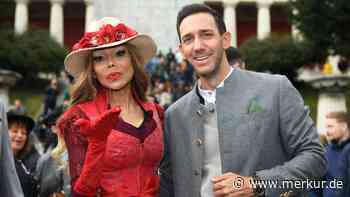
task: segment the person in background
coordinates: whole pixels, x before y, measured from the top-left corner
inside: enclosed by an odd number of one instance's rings
[[[44,101],[44,109],[43,114],[44,116],[51,111],[52,111],[55,109],[57,101],[57,98],[59,94],[59,90],[58,83],[57,79],[52,79],[49,87],[46,91],[46,93]]]
[[[27,108],[25,107],[20,99],[16,99],[15,98],[14,105],[9,108],[9,111],[17,114],[26,115],[27,111]]]
[[[75,78],[71,93],[72,105],[59,119],[57,125],[64,138],[68,150],[72,192],[73,197],[80,196],[121,197],[140,196],[155,197],[159,195],[159,178],[157,171],[163,152],[163,132],[162,127],[163,111],[160,106],[146,100],[146,92],[148,84],[148,78],[144,70],[144,66],[156,53],[156,45],[152,38],[146,35],[138,33],[124,23],[113,17],[106,17],[89,24],[89,30],[73,48],[73,51],[65,58],[65,68]]]
[[[160,105],[165,109],[167,109],[172,102],[172,89],[170,81],[165,81],[164,86],[161,91],[159,95],[159,96],[158,100]]]
[[[70,99],[70,95],[69,94],[70,88],[69,88],[73,81],[72,80],[68,73],[66,71],[62,71],[60,76],[57,81],[58,81],[58,86],[59,88],[57,97],[56,102],[56,106],[55,108],[59,107],[59,106],[68,104]]]
[[[38,140],[38,145],[39,143],[42,150],[42,153],[51,152],[51,151],[57,144],[57,134],[52,131],[52,127],[56,124],[56,121],[57,117],[70,105],[67,103],[65,103],[58,106],[52,111],[51,111],[45,115],[40,116],[37,121],[37,123],[34,128],[33,130],[35,135]]]
[[[242,59],[242,57],[237,48],[230,46],[232,47],[228,47],[225,51],[226,51],[226,57],[228,61],[228,63],[232,66],[237,67],[242,69],[246,69],[245,67],[245,63]]]
[[[56,121],[61,114],[63,113],[64,109],[62,108],[57,108],[49,114],[43,121],[52,132],[53,134],[57,135],[57,142],[55,146],[52,151],[48,151],[43,155],[41,157],[38,162],[36,172],[36,176],[39,182],[40,186],[39,197],[55,197],[64,196],[68,197],[71,196],[70,191],[70,179],[68,171],[68,155],[65,143],[63,137],[59,131],[56,125]]]
[[[325,123],[326,125],[326,133],[327,139],[329,143],[326,147],[326,151],[325,155],[328,162],[328,168],[326,174],[322,180],[327,181],[327,185],[323,188],[311,191],[311,197],[341,197],[350,196],[350,128],[350,117],[349,113],[345,112],[338,111],[336,112],[331,112],[326,115]],[[338,180],[342,182],[342,188],[334,188],[330,185],[331,181],[336,181],[334,180]]]
[[[34,175],[37,163],[40,156],[35,148],[33,143],[33,139],[29,136],[33,128],[35,123],[33,119],[28,116],[7,112],[8,130],[10,138],[10,142],[11,146],[14,156],[16,171],[18,175],[23,191],[25,197],[37,197],[37,193],[39,186],[37,180]]]
[[[18,177],[15,166],[14,160],[13,153],[10,143],[10,139],[7,124],[7,118],[4,107],[3,103],[0,102],[0,192],[1,196],[6,197],[23,197],[23,192]]]

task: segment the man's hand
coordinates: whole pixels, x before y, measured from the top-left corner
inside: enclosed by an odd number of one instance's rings
[[[249,197],[253,197],[254,195],[252,184],[252,177],[248,177],[242,176],[241,175],[230,172],[224,174],[220,176],[215,177],[212,179],[214,196],[217,197],[236,197],[240,196]]]

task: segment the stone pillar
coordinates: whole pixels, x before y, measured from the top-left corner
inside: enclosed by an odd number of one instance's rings
[[[94,1],[92,0],[84,0],[86,5],[85,23],[85,33],[88,29],[88,26],[91,22],[95,20],[95,18]]]
[[[4,105],[5,109],[5,111],[8,111],[10,105],[9,96],[9,88],[7,87],[1,87],[0,85],[0,102]]]
[[[50,0],[51,4],[50,23],[50,34],[56,41],[62,45],[63,45],[64,33],[64,23],[63,6],[64,0]]]
[[[10,87],[14,86],[17,80],[21,79],[22,77],[20,74],[9,70],[0,69],[0,103],[1,101],[4,105],[6,110],[8,110],[9,104],[9,91]]]
[[[236,12],[237,0],[225,0],[224,3],[224,20],[226,25],[227,31],[231,33],[231,45],[235,47],[237,47],[237,27]]]
[[[14,27],[15,33],[19,35],[27,31],[28,27],[29,16],[28,15],[28,4],[29,0],[15,0],[16,4],[15,13],[15,20]]]
[[[264,39],[270,36],[271,30],[271,22],[270,11],[270,7],[272,4],[272,0],[258,0],[257,3],[258,11],[257,36],[258,39]]]
[[[323,133],[326,131],[325,126],[325,117],[329,112],[334,111],[347,111],[346,104],[346,98],[344,94],[342,93],[321,93],[319,96],[318,100],[317,113],[317,128],[319,133]]]

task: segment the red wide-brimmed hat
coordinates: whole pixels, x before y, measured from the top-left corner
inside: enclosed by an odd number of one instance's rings
[[[84,70],[88,62],[88,58],[89,54],[92,50],[106,48],[115,46],[127,43],[134,46],[138,55],[142,59],[140,60],[142,64],[146,64],[156,53],[157,48],[155,43],[153,39],[149,36],[144,34],[140,34],[128,26],[117,19],[113,17],[106,17],[99,20],[92,22],[89,27],[87,32],[83,36],[73,47],[71,52],[67,55],[64,62],[66,71],[70,74],[75,78]]]

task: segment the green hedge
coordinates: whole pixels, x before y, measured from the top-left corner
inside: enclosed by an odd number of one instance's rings
[[[243,57],[246,63],[248,69],[261,72],[270,72],[276,74],[280,74],[285,75],[294,83],[296,82],[297,70],[304,65],[308,64],[313,61],[313,53],[312,48],[308,42],[295,41],[292,37],[288,36],[274,35],[269,38],[263,40],[259,40],[255,38],[250,39],[243,43],[239,50]]]
[[[67,52],[65,48],[62,47],[50,37],[49,32],[42,30],[30,30],[19,36],[15,36],[13,30],[7,29],[0,26],[0,68],[11,70],[20,73],[25,79],[30,80],[37,78],[39,72],[48,73],[59,73],[63,68],[63,62]]]

